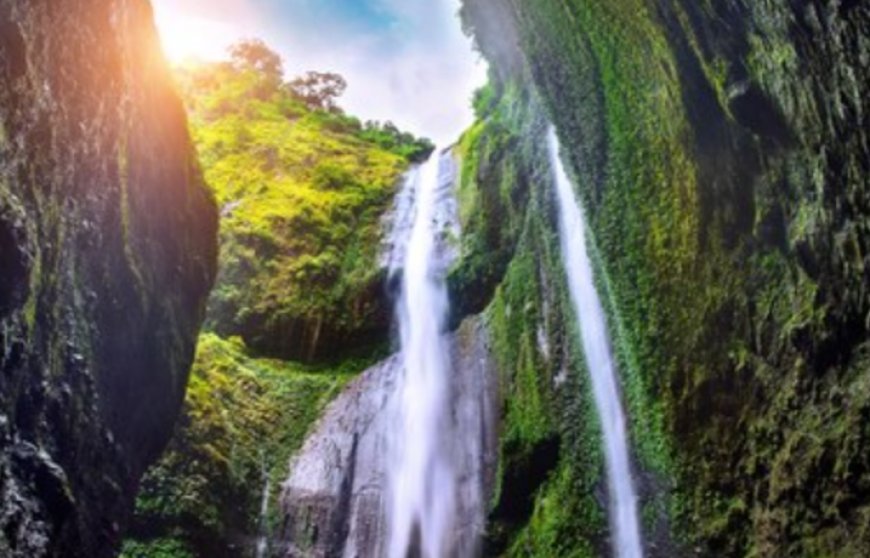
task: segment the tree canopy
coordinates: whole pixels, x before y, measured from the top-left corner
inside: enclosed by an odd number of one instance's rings
[[[291,91],[311,109],[333,112],[339,111],[336,101],[346,91],[347,82],[340,74],[325,72],[310,71],[305,74],[292,80],[289,84]]]
[[[283,79],[283,62],[279,54],[270,49],[261,39],[248,39],[239,42],[229,47],[229,53],[233,64],[237,69],[255,71],[280,83]]]

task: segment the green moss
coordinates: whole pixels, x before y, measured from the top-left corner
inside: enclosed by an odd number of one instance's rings
[[[195,558],[196,554],[191,551],[182,541],[170,538],[161,538],[142,543],[130,540],[126,541],[121,551],[120,558]]]
[[[349,379],[368,365],[368,361],[350,361],[337,368],[314,367],[249,357],[240,338],[225,340],[213,334],[204,334],[201,338],[189,385],[182,418],[167,453],[145,476],[137,503],[136,534],[173,533],[201,552],[225,551],[227,535],[232,532],[257,533],[263,487],[268,481],[272,489],[272,510],[291,455],[301,446],[307,432],[330,400],[339,393]]]
[[[457,201],[460,213],[460,222],[464,230],[470,225],[473,217],[479,208],[480,191],[477,185],[477,170],[479,166],[479,147],[482,135],[486,128],[486,123],[482,120],[477,120],[474,125],[464,132],[457,145],[456,152],[461,162],[460,169],[460,179],[457,191]]]
[[[482,312],[506,270],[525,225],[526,209],[531,195],[530,182],[539,171],[533,163],[540,151],[533,140],[543,128],[543,121],[529,92],[521,84],[491,84],[488,102],[488,112],[462,136],[456,150],[461,163],[461,179],[457,194],[463,233],[460,258],[449,277],[450,294],[455,313],[459,316]]]
[[[143,308],[147,308],[146,284],[135,249],[132,243],[134,235],[129,196],[129,158],[126,132],[124,132],[119,139],[116,164],[117,164],[120,211],[121,219],[121,231],[125,258],[129,269],[141,295],[140,302]]]
[[[643,469],[654,474],[656,492],[666,496],[644,504],[650,516],[667,508],[681,542],[715,555],[826,555],[855,553],[866,541],[864,531],[856,528],[866,510],[835,478],[835,465],[858,472],[862,460],[845,447],[863,444],[853,418],[866,409],[860,398],[837,399],[863,357],[870,305],[866,291],[866,207],[857,201],[866,195],[866,127],[862,100],[868,92],[853,77],[866,66],[866,48],[861,47],[866,15],[815,6],[802,11],[785,2],[756,2],[739,11],[722,1],[686,2],[547,0],[539,2],[465,0],[465,13],[483,51],[510,73],[498,49],[514,31],[534,80],[558,129],[575,182],[586,206],[597,247],[595,258],[630,415],[633,444]],[[831,44],[849,44],[856,48],[830,50]],[[811,40],[796,40],[796,27]]]
[[[29,330],[33,330],[36,324],[37,312],[42,276],[42,259],[39,255],[39,246],[34,248],[37,252],[32,259],[33,265],[30,275],[29,295],[24,307],[23,312],[24,320]]]
[[[503,375],[501,381],[505,391],[504,428],[502,434],[502,445],[515,445],[521,452],[530,448],[554,432],[554,419],[551,405],[552,397],[545,377],[538,372],[544,367],[536,347],[536,328],[540,321],[537,291],[536,263],[528,253],[522,253],[511,264],[505,282],[488,311],[488,322],[493,341],[493,348]]]
[[[593,541],[589,536],[592,526],[601,526],[606,523],[606,517],[590,494],[580,499],[574,498],[565,498],[566,494],[576,494],[577,488],[572,472],[572,467],[562,466],[545,486],[536,499],[534,511],[528,525],[514,540],[507,555],[519,557],[547,557],[556,556],[572,558],[592,558],[599,555]]]
[[[544,140],[545,124],[538,98],[521,85],[522,80],[503,82],[495,81],[479,95],[479,121],[463,135],[457,149],[463,167],[459,195],[463,232],[462,256],[451,277],[455,282],[467,277],[470,288],[455,290],[454,305],[467,310],[469,291],[479,296],[478,307],[484,307],[493,350],[501,374],[502,424],[496,485],[491,505],[487,552],[492,555],[519,556],[593,556],[605,528],[606,516],[593,495],[602,481],[600,434],[573,318],[570,313],[552,215],[552,179]]]

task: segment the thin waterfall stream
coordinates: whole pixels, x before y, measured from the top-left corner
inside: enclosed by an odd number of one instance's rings
[[[259,516],[259,534],[256,545],[255,554],[255,558],[266,558],[269,549],[268,526],[269,500],[272,486],[271,481],[267,471],[264,471],[264,485],[261,500],[261,504]]]
[[[560,147],[555,128],[551,127],[548,133],[548,145],[559,206],[559,229],[564,267],[566,271],[571,299],[580,330],[582,345],[593,389],[594,398],[601,425],[609,491],[609,514],[614,555],[619,558],[639,558],[643,556],[637,509],[637,498],[631,472],[625,414],[621,402],[617,374],[610,348],[604,311],[595,286],[593,272],[587,245],[585,215],[560,158]]]

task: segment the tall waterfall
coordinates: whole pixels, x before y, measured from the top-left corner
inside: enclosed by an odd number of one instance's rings
[[[457,508],[456,495],[457,481],[450,455],[450,352],[443,330],[448,308],[443,251],[438,211],[438,196],[443,194],[445,167],[453,162],[443,159],[437,152],[416,172],[413,227],[405,249],[402,272],[402,294],[397,306],[402,348],[401,356],[404,372],[399,379],[394,404],[394,418],[391,426],[388,474],[389,494],[388,508],[389,558],[405,558],[409,554],[426,558],[440,558],[447,555]],[[448,176],[447,187],[453,184]]]
[[[603,309],[595,287],[591,263],[588,255],[584,213],[561,161],[559,144],[555,129],[551,127],[548,138],[548,144],[560,211],[559,225],[564,267],[568,278],[570,295],[579,324],[583,349],[592,384],[595,402],[601,423],[609,489],[609,512],[614,555],[619,558],[638,558],[642,557],[641,540],[637,510],[637,499],[631,473],[624,413],[622,408],[616,370],[611,352]]]

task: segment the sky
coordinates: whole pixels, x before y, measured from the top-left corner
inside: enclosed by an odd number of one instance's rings
[[[363,119],[391,120],[402,129],[431,138],[441,145],[452,143],[473,120],[470,101],[473,90],[485,82],[486,66],[462,32],[457,16],[458,0],[152,0],[165,52],[172,62],[179,63],[189,58],[212,60],[224,59],[228,45],[244,38],[260,38],[282,55],[288,78],[310,70],[338,72],[348,80],[349,88],[339,103],[347,112]]]

